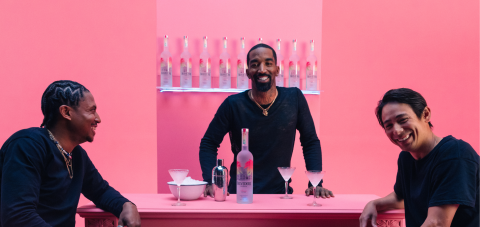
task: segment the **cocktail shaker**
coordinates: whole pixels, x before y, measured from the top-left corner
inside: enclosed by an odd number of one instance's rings
[[[226,199],[227,194],[228,190],[228,169],[224,166],[223,165],[223,159],[217,159],[217,164],[212,171],[212,182],[214,190],[215,195],[214,196],[215,201],[225,201]]]

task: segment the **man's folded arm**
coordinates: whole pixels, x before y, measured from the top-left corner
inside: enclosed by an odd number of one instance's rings
[[[3,165],[1,170],[1,184],[0,219],[3,226],[21,226],[44,227],[51,227],[39,215],[36,211],[39,199],[42,171],[44,168],[45,151],[43,147],[32,139],[26,138],[18,138],[10,143],[0,156],[4,160],[0,160]]]
[[[113,214],[118,218],[123,209],[123,204],[130,201],[122,196],[119,192],[109,185],[107,181],[104,180],[87,155],[86,160],[86,169],[82,189],[82,193],[86,198],[90,200],[99,208]]]

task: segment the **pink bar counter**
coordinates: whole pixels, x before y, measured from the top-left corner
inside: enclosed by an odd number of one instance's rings
[[[294,199],[279,199],[284,195],[260,194],[254,194],[254,204],[236,204],[236,195],[229,195],[225,202],[216,202],[211,198],[202,198],[192,201],[183,201],[188,205],[181,207],[170,206],[177,200],[170,194],[125,194],[124,196],[136,204],[142,220],[142,227],[168,227],[172,226],[179,227],[183,226],[204,227],[220,226],[231,227],[266,227],[270,226],[279,227],[293,227],[298,226],[311,227],[315,226],[330,227],[358,227],[360,215],[366,203],[379,197],[375,195],[365,194],[341,194],[329,199],[318,198],[316,202],[323,205],[320,207],[311,207],[306,205],[314,200],[312,196],[298,195],[291,195]],[[117,227],[117,220],[112,214],[105,212],[98,208],[92,203],[78,208],[77,213],[84,218],[86,227]],[[394,210],[378,214],[377,226],[382,227],[405,227],[404,210]]]

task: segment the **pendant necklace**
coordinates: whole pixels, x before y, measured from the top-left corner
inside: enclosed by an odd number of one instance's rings
[[[250,99],[254,101],[257,106],[263,111],[263,115],[266,116],[268,116],[268,111],[271,107],[275,101],[278,95],[278,91],[276,91],[276,95],[274,99],[268,107],[264,109],[259,103],[257,103],[253,97],[253,93],[251,89],[248,94],[249,94]]]
[[[48,128],[47,131],[49,132],[49,136],[50,138],[55,144],[64,158],[69,175],[71,179],[73,178],[73,174],[72,159],[72,154],[69,153],[63,149],[63,148],[55,138]]]

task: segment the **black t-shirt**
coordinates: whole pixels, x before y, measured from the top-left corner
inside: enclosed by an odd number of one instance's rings
[[[429,207],[451,204],[459,204],[451,225],[453,227],[479,227],[479,156],[471,146],[462,140],[458,140],[451,136],[447,136],[441,140],[429,154],[420,160],[415,160],[409,152],[402,151],[399,156],[397,177],[394,190],[399,197],[404,199],[405,209],[405,214],[407,227],[412,227],[421,226],[427,218]]]
[[[113,213],[118,218],[127,199],[122,196],[103,179],[89,158],[84,149],[80,146],[75,147],[72,152],[73,178],[70,178],[63,156],[50,138],[47,130],[43,128],[30,128],[16,132],[5,142],[0,151],[0,227],[23,226],[47,227],[54,226],[62,227],[75,226],[75,215],[81,192],[87,198],[91,200],[100,208]]]
[[[229,96],[220,106],[201,141],[200,148],[200,160],[204,181],[211,182],[212,170],[216,164],[217,152],[225,134],[229,133],[231,149],[234,154],[234,161],[230,167],[230,182],[228,190],[231,193],[236,193],[236,156],[241,150],[241,128],[249,128],[249,149],[254,158],[253,189],[254,194],[278,194],[285,193],[285,182],[277,168],[290,166],[295,140],[296,130],[300,131],[300,140],[302,147],[307,170],[322,170],[322,161],[320,143],[316,133],[314,123],[305,97],[298,88],[289,88],[277,87],[278,95],[268,112],[268,116],[264,116],[261,109],[249,98],[248,91]],[[289,193],[293,193],[291,187]]]

